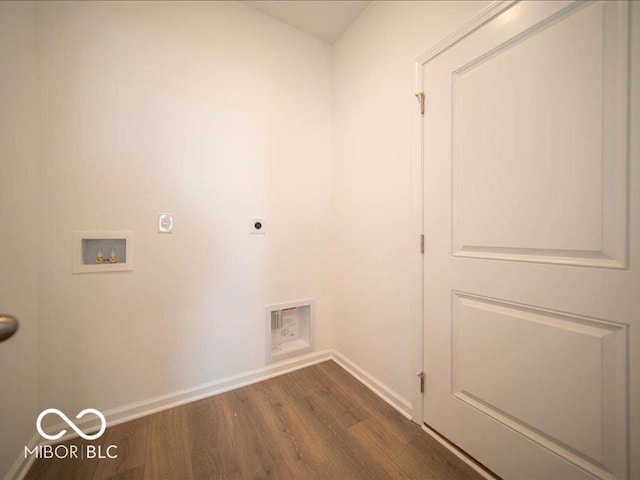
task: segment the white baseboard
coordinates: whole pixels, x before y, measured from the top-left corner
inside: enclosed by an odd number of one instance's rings
[[[481,467],[470,457],[463,451],[450,442],[445,438],[426,425],[422,425],[423,430],[450,451],[483,477],[488,480],[499,480],[489,472]]]
[[[333,351],[332,356],[333,360],[381,398],[408,419],[412,420],[412,403],[397,393],[353,362],[339,352]]]
[[[332,350],[323,350],[275,363],[250,371],[226,377],[191,388],[145,400],[104,412],[109,427],[124,423],[145,416],[239,388],[256,383],[328,360],[332,358]]]
[[[107,420],[107,426],[110,427],[145,416],[192,402],[265,380],[332,359],[334,353],[330,350],[322,350],[286,360],[247,372],[223,378],[191,388],[152,398],[102,412]],[[35,460],[35,454],[25,458],[23,451],[6,475],[6,480],[22,480]],[[27,446],[31,450],[37,446],[61,442],[77,437],[76,433],[72,431],[56,441],[44,440],[36,433]],[[99,427],[94,417],[85,421],[79,421],[75,424],[86,432]],[[62,430],[66,425],[61,423],[47,429],[53,432]]]
[[[155,413],[259,382],[328,360],[333,360],[382,399],[407,418],[411,420],[411,403],[340,353],[332,350],[323,350],[265,366],[258,369],[227,377],[187,389],[133,403],[103,412],[109,428],[113,426]],[[22,480],[35,460],[35,454],[25,458],[23,451],[20,457],[15,461],[6,478],[8,480]],[[55,441],[46,441],[36,433],[27,446],[31,450],[37,446],[64,441],[77,437],[74,431]],[[77,422],[77,426],[86,432],[99,427],[94,418]],[[61,423],[47,430],[53,431],[62,430],[66,425]]]

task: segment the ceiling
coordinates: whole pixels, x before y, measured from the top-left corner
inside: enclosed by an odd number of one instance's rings
[[[334,43],[357,17],[368,4],[369,0],[246,0],[242,2],[259,11],[301,30],[330,44]]]

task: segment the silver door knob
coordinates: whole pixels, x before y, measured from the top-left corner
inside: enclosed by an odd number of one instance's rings
[[[18,321],[14,317],[7,315],[0,314],[0,342],[4,341],[8,339],[15,334],[18,329]]]

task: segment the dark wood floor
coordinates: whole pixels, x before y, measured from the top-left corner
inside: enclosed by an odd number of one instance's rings
[[[481,479],[479,475],[414,424],[407,420],[335,363],[329,361],[266,381],[155,414],[107,429],[104,435],[91,444],[118,445],[118,459],[64,460],[38,459],[26,479],[109,479],[113,480],[160,479]],[[80,438],[67,443],[80,445]]]

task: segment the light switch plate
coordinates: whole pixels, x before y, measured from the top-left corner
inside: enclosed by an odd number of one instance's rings
[[[267,234],[267,226],[266,219],[262,217],[255,217],[250,219],[250,234]]]
[[[158,216],[158,223],[157,225],[158,229],[158,233],[172,233],[173,227],[173,215],[165,213],[159,213]]]

